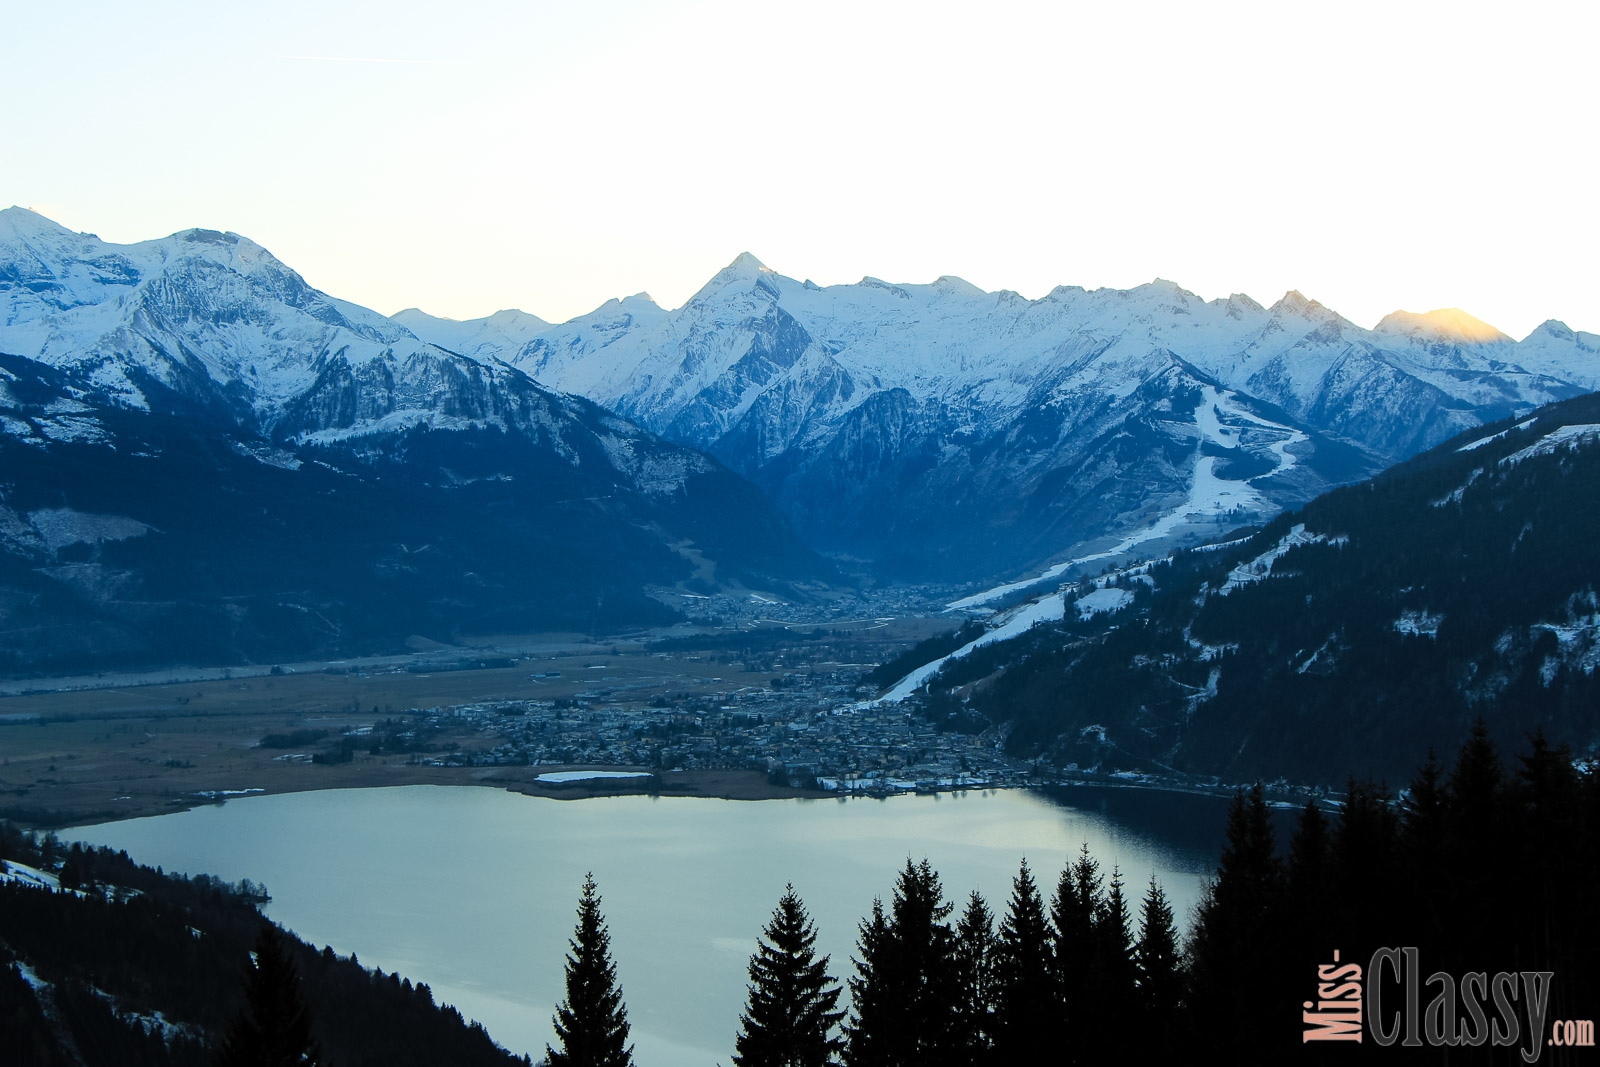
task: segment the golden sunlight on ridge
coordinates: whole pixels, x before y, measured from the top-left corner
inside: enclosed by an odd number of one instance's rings
[[[1443,308],[1420,314],[1404,311],[1396,311],[1386,316],[1375,328],[1379,331],[1441,340],[1475,344],[1508,342],[1512,339],[1494,327],[1459,308]]]

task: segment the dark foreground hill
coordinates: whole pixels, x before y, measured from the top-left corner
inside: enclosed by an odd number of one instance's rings
[[[124,853],[36,842],[0,823],[0,860],[59,871],[60,892],[0,878],[0,1062],[17,1065],[115,1067],[207,1067],[223,1034],[245,1004],[245,974],[262,922],[253,899],[261,891],[246,882],[235,888],[205,875],[190,880],[138,866]],[[328,1062],[345,1067],[392,1067],[449,1064],[465,1067],[511,1067],[528,1062],[499,1048],[477,1023],[468,1024],[454,1008],[435,1003],[428,986],[366,968],[325,948],[320,952],[284,931],[281,935],[300,977],[303,1000],[311,1007],[312,1031]]]

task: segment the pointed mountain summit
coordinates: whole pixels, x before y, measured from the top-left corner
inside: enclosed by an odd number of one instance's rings
[[[1556,319],[1547,319],[1532,331],[1525,340],[1536,338],[1544,338],[1558,342],[1573,343],[1577,341],[1580,336],[1579,332],[1575,331],[1564,322]]]
[[[1375,332],[1399,335],[1425,341],[1439,341],[1467,345],[1510,343],[1512,339],[1497,329],[1460,309],[1454,307],[1434,310],[1421,314],[1398,310],[1384,317],[1375,328]]]
[[[25,236],[29,235],[50,234],[73,236],[73,231],[28,208],[13,205],[0,211],[0,239],[7,235]]]
[[[1319,302],[1307,298],[1298,290],[1289,290],[1267,310],[1274,314],[1285,313],[1298,315],[1304,317],[1314,315],[1317,310],[1325,310]]]
[[[741,273],[771,271],[768,267],[752,253],[745,251],[739,254],[721,273],[725,273],[729,271],[737,271]]]
[[[750,252],[741,252],[737,257],[719,271],[691,297],[686,306],[703,303],[726,291],[742,292],[753,288],[763,275],[776,277],[776,273]]]
[[[1241,293],[1234,293],[1225,299],[1219,298],[1210,302],[1210,304],[1222,307],[1226,312],[1229,318],[1238,320],[1246,315],[1254,315],[1262,313],[1266,310],[1262,305],[1247,294]]]

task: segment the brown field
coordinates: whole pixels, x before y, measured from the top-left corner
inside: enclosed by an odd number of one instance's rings
[[[0,815],[31,826],[60,826],[163,813],[194,805],[196,792],[251,789],[269,792],[409,784],[483,785],[572,798],[595,795],[588,787],[546,787],[531,780],[546,767],[451,768],[407,765],[407,755],[357,755],[351,764],[323,765],[278,760],[284,752],[253,747],[265,734],[308,728],[339,731],[417,709],[510,699],[556,700],[601,687],[612,691],[612,702],[644,706],[657,694],[725,692],[764,684],[796,660],[754,671],[692,651],[667,654],[599,645],[583,651],[550,652],[523,657],[514,667],[414,674],[390,665],[346,673],[300,673],[222,680],[0,696]],[[664,775],[661,791],[746,798],[800,795],[772,787],[755,771],[699,771]],[[895,626],[863,626],[853,637],[862,655],[890,654],[940,626],[931,620],[907,620]],[[469,729],[438,739],[471,749],[482,740]],[[559,670],[560,678],[534,677]]]

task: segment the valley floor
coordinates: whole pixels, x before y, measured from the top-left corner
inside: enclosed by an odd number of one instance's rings
[[[0,696],[0,816],[42,828],[159,814],[242,795],[404,784],[482,785],[565,798],[640,792],[750,799],[819,795],[817,777],[848,789],[879,792],[955,783],[1016,785],[1027,772],[986,744],[919,726],[900,708],[835,715],[859,699],[861,671],[948,621],[914,617],[833,622],[827,627],[681,633],[669,639],[598,644],[570,634],[499,640],[489,649],[433,649],[416,655],[337,664],[295,665],[245,676],[224,671],[142,676],[143,685],[107,685],[124,679],[55,680],[56,690]],[[562,782],[537,780],[560,768],[637,769],[650,777]]]

